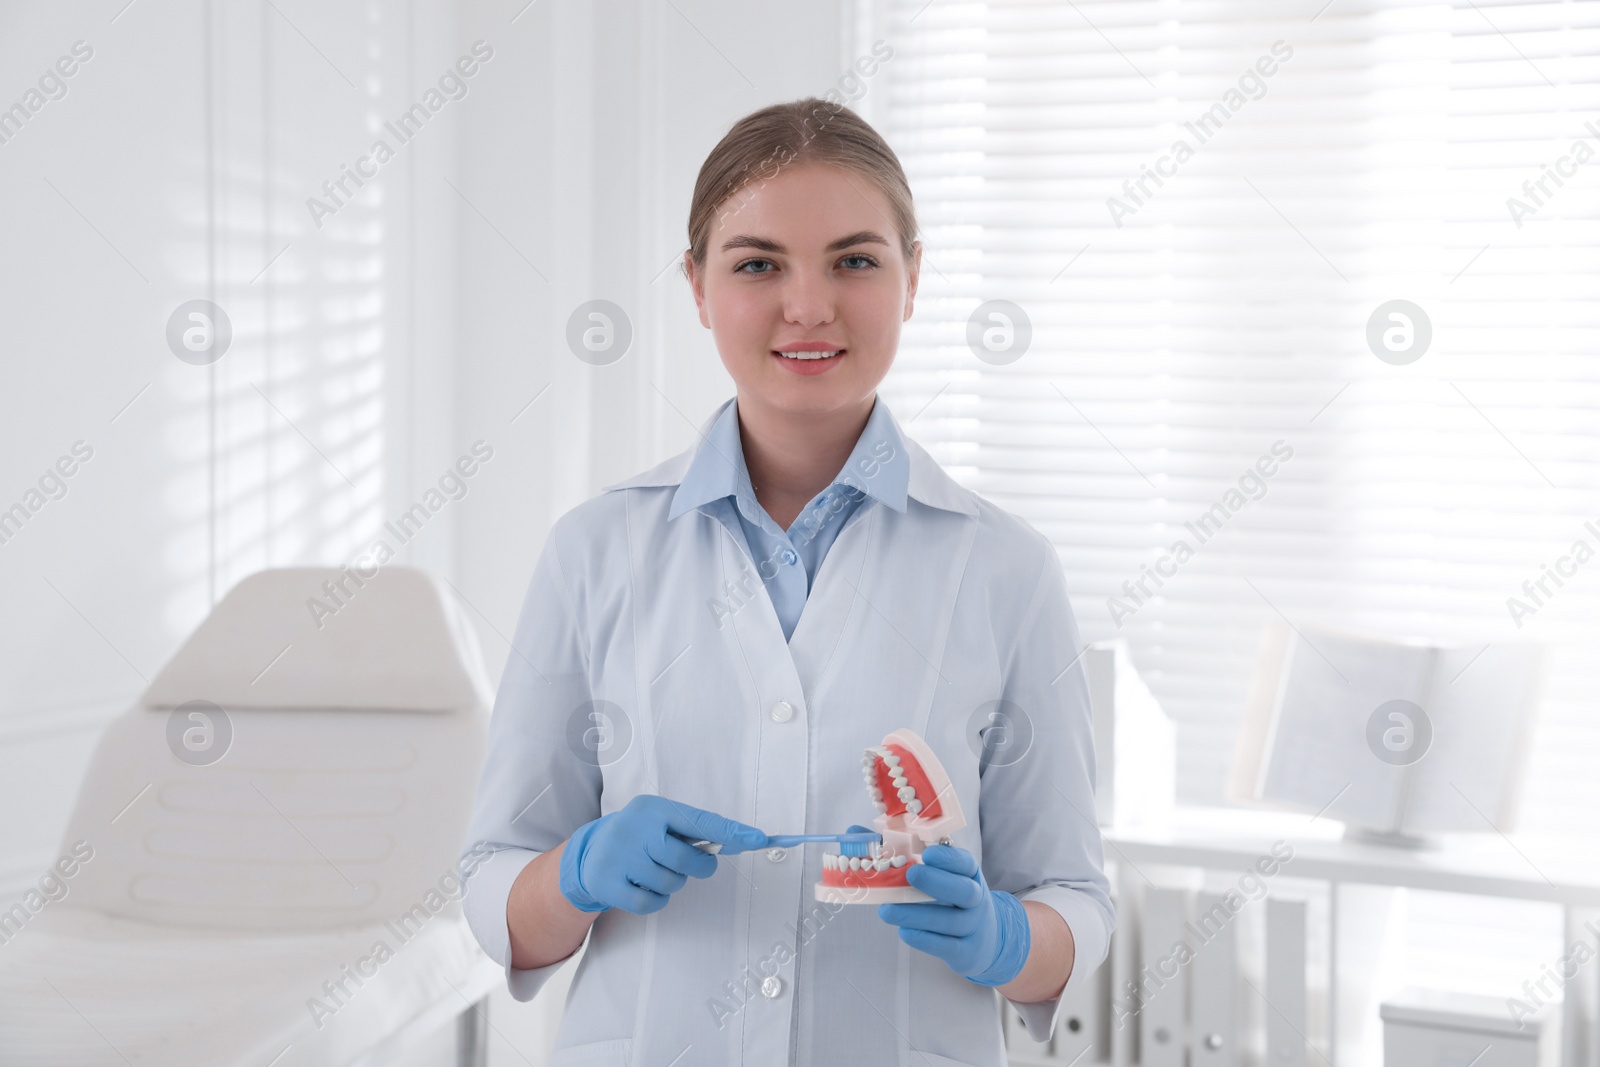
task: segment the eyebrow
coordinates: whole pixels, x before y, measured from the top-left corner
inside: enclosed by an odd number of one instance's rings
[[[750,248],[775,254],[786,254],[787,250],[779,243],[763,237],[741,233],[731,238],[720,247],[724,252],[739,248]],[[832,252],[860,244],[879,244],[888,247],[888,242],[881,234],[871,230],[863,230],[838,239],[830,243],[823,251]]]

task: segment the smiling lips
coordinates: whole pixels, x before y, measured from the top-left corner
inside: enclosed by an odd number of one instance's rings
[[[807,375],[820,373],[837,363],[838,359],[846,350],[843,346],[823,341],[791,342],[771,352],[790,372]]]

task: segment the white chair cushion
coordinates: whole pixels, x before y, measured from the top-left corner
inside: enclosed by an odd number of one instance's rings
[[[315,622],[307,601],[332,602],[322,583],[340,578],[335,570],[304,568],[260,572],[236,585],[155,679],[142,702],[115,720],[100,738],[79,792],[62,850],[81,860],[66,897],[43,908],[0,952],[0,1063],[38,1066],[148,1063],[172,1067],[321,1067],[384,1051],[404,1027],[462,1010],[504,978],[482,952],[460,913],[458,864],[486,739],[490,695],[472,632],[424,572],[392,566],[339,598],[338,610]],[[202,759],[174,738],[195,699],[220,706],[232,734]]]
[[[149,707],[173,708],[197,698],[213,702],[226,709],[310,707],[448,711],[491,706],[492,694],[475,636],[454,605],[426,573],[415,568],[389,564],[370,578],[329,568],[280,568],[253,573],[231,589],[153,680],[140,702]]]
[[[455,903],[440,911],[403,941],[387,924],[334,932],[245,934],[231,931],[184,929],[109,916],[63,904],[50,904],[3,950],[6,960],[0,971],[0,1061],[30,1067],[127,1067],[127,1063],[182,1067],[326,1067],[348,1063],[439,1003],[459,1012],[502,980],[502,970],[479,949]],[[347,991],[336,1002],[323,987],[342,978]],[[331,1015],[307,1006],[313,997],[334,1010]],[[374,948],[381,941],[393,954],[380,962]]]
[[[157,923],[259,930],[358,927],[402,915],[456,870],[468,829],[474,784],[486,743],[486,716],[315,710],[241,710],[230,714],[233,737],[223,758],[195,767],[177,759],[168,743],[168,711],[135,707],[111,724],[98,743],[69,822],[62,853],[83,839],[95,852],[72,881],[72,899],[82,907]]]

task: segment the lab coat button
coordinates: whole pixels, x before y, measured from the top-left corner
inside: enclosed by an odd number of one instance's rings
[[[786,723],[792,719],[794,712],[794,706],[786,700],[781,700],[773,705],[770,713],[773,720],[780,723]]]
[[[780,995],[783,988],[783,981],[778,977],[774,975],[765,977],[761,984],[761,991],[764,996],[769,999],[773,999]]]
[[[776,863],[781,862],[786,858],[787,852],[785,848],[774,847],[767,850],[766,855],[769,861]]]
[[[786,550],[784,552],[782,557],[784,562],[791,565],[796,563],[798,559],[797,554],[792,550]]]

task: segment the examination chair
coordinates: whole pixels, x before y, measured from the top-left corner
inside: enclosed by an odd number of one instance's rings
[[[154,679],[135,706],[111,722],[92,756],[59,855],[91,855],[64,881],[67,895],[43,906],[0,950],[0,1064],[141,1067],[378,1067],[453,1019],[459,1063],[482,1067],[488,994],[504,973],[477,947],[461,912],[460,858],[485,744],[491,692],[473,633],[448,596],[422,570],[388,565],[369,578],[321,567],[258,571],[232,589]]]

